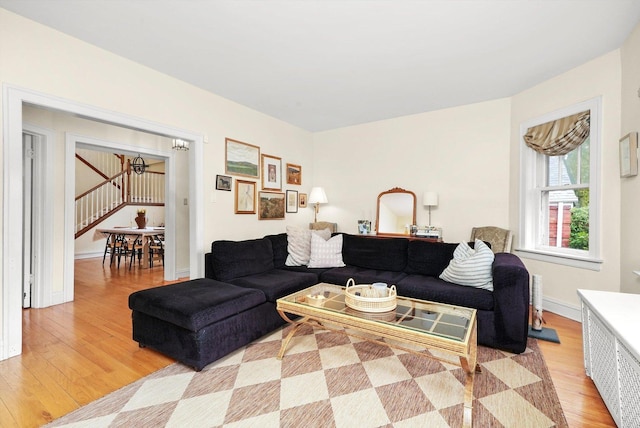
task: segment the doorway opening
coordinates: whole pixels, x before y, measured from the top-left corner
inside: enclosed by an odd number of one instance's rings
[[[3,213],[2,336],[0,340],[0,360],[21,354],[22,342],[23,265],[24,247],[22,236],[24,231],[23,202],[23,147],[22,140],[23,118],[23,106],[28,105],[68,113],[74,116],[122,127],[168,137],[176,137],[194,142],[188,153],[188,191],[190,203],[189,212],[189,276],[193,278],[203,275],[203,263],[198,256],[202,224],[200,205],[202,183],[195,179],[201,175],[202,165],[202,146],[204,136],[129,116],[26,90],[5,84],[3,88],[3,104],[4,108],[3,123],[4,136],[3,153],[4,164],[3,173]],[[52,238],[43,243],[43,249],[50,245],[54,250],[49,255],[64,254],[63,266],[56,266],[51,277],[53,283],[62,283],[62,298],[66,301],[73,300],[74,260],[73,217],[68,210],[64,210],[63,225],[56,226],[49,218],[49,229],[63,230],[60,240]],[[74,197],[73,190],[67,187],[74,182],[75,168],[64,168],[64,206],[72,206]],[[64,164],[70,164],[69,159],[73,159],[74,144],[67,135],[64,144]],[[175,269],[169,269],[175,262],[167,251],[165,276],[175,280]],[[174,153],[168,155],[167,171],[170,178],[176,175]],[[166,229],[167,242],[175,242],[175,227]],[[175,213],[167,212],[166,226],[175,224]],[[175,188],[168,188],[168,194],[175,194]]]

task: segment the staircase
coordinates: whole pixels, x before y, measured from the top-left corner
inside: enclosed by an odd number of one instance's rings
[[[146,171],[140,175],[133,173],[130,161],[125,155],[82,149],[76,149],[76,159],[88,167],[99,181],[96,185],[76,196],[75,201],[75,238],[79,237],[96,226],[107,218],[129,205],[152,205],[163,206],[165,202],[165,172]]]

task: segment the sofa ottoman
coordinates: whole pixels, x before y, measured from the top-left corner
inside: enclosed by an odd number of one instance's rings
[[[129,296],[129,307],[132,311],[133,338],[142,347],[152,348],[200,371],[208,364],[266,334],[273,330],[273,323],[284,323],[274,312],[273,305],[267,302],[264,293],[259,290],[241,287],[206,278],[202,278],[135,292]]]

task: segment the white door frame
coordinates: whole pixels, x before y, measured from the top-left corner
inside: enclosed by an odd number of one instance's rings
[[[34,206],[32,212],[33,234],[32,241],[35,252],[33,271],[34,275],[33,292],[31,298],[32,308],[42,308],[52,305],[53,275],[52,259],[48,256],[54,253],[53,238],[53,230],[45,220],[53,218],[53,200],[54,174],[53,163],[48,161],[51,155],[51,150],[55,142],[55,133],[50,129],[44,128],[27,123],[23,123],[23,132],[34,137],[34,142],[37,146],[36,153],[37,153],[33,167],[35,171],[33,195]]]
[[[74,114],[84,118],[165,136],[180,138],[193,141],[189,151],[189,199],[191,203],[189,212],[190,264],[190,278],[202,277],[204,270],[204,260],[199,250],[203,224],[201,205],[202,183],[198,178],[202,176],[202,153],[203,135],[164,125],[124,114],[87,105],[4,83],[2,88],[3,124],[3,207],[2,244],[2,328],[0,340],[0,360],[21,354],[22,343],[22,236],[23,226],[22,193],[22,128],[22,107],[24,103]],[[66,213],[69,209],[66,204],[65,217],[63,283],[65,298],[73,297],[74,263],[74,247],[73,216]],[[165,219],[167,224],[171,221],[175,222],[175,218]],[[165,280],[172,280],[178,278],[167,278],[165,269]],[[65,195],[65,200],[69,201],[69,195]],[[173,192],[168,198],[175,197]]]
[[[33,252],[37,245],[32,245],[35,238],[33,231],[35,220],[32,215],[37,212],[35,197],[32,193],[36,187],[33,183],[35,177],[33,175],[37,168],[32,165],[37,159],[36,151],[39,145],[37,141],[37,136],[29,133],[23,132],[23,223],[23,255],[22,259],[23,269],[23,308],[31,308],[31,303],[32,285],[35,278],[35,261],[33,256]]]

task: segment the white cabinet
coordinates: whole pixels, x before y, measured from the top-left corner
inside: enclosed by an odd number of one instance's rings
[[[621,427],[640,427],[640,295],[588,290],[577,290],[582,303],[582,319],[584,358],[586,374],[591,377],[617,425]]]

